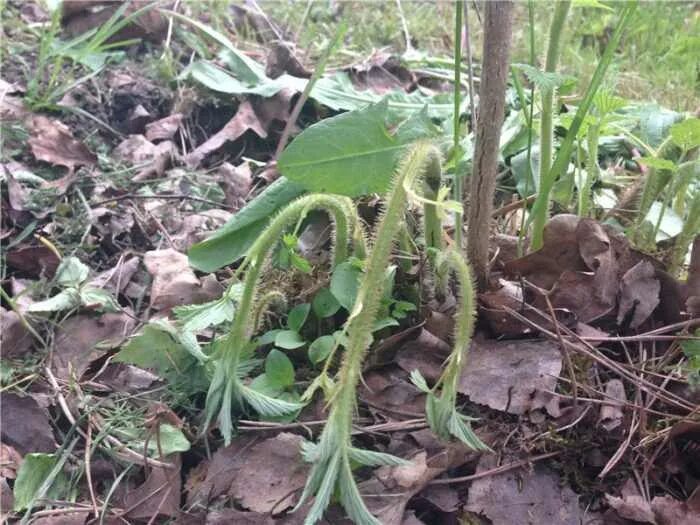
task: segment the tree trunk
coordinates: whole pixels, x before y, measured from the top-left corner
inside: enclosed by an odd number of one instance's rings
[[[468,210],[467,252],[479,290],[484,290],[487,283],[488,271],[490,226],[498,165],[501,128],[504,120],[506,83],[509,70],[509,61],[512,25],[513,2],[509,1],[492,1],[485,2],[484,23],[485,32],[482,59],[482,69],[479,104]]]

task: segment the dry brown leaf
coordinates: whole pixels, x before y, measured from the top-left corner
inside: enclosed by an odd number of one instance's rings
[[[104,355],[106,350],[117,347],[130,335],[135,326],[135,320],[125,313],[108,313],[100,316],[86,315],[79,315],[71,317],[60,325],[57,331],[52,356],[51,366],[57,378],[67,380],[73,375],[79,380],[83,374],[94,360]]]
[[[203,481],[192,480],[188,482],[188,504],[197,503],[204,504],[226,493],[242,507],[258,513],[281,512],[295,503],[295,492],[304,486],[309,467],[303,460],[300,452],[301,436],[282,432],[275,437],[262,441],[244,438],[236,439],[229,447],[221,448],[216,452],[207,466],[206,474]]]
[[[168,469],[157,467],[151,469],[144,483],[126,494],[124,503],[124,507],[130,509],[127,515],[131,520],[150,519],[156,515],[172,517],[176,517],[179,513],[181,493],[181,459],[180,454],[173,454],[163,459],[167,462],[172,464],[176,467]]]
[[[27,124],[31,134],[28,142],[34,155],[37,159],[55,165],[64,166],[72,170],[79,166],[90,166],[95,164],[97,157],[81,142],[74,138],[69,128],[58,120],[48,118],[41,115],[35,115]]]
[[[27,276],[34,277],[40,277],[43,275],[49,278],[53,277],[60,262],[58,255],[52,250],[46,246],[42,245],[31,246],[25,245],[20,245],[5,253],[7,264],[18,271]]]
[[[148,141],[170,140],[175,136],[181,125],[184,116],[180,113],[175,113],[167,117],[145,125],[145,136]]]
[[[256,133],[260,138],[267,138],[267,132],[260,122],[250,101],[246,100],[240,104],[236,113],[232,119],[219,131],[194,150],[184,157],[185,162],[189,167],[194,168],[200,165],[203,160],[211,153],[222,147],[226,142],[233,141],[243,135],[247,130],[251,130]]]
[[[496,341],[487,341],[474,341],[471,346],[466,365],[462,372],[458,389],[474,402],[486,405],[494,409],[522,415],[533,408],[533,397],[537,390],[554,392],[561,369],[561,355],[557,344],[549,341]]]
[[[120,259],[116,266],[109,270],[102,272],[88,282],[89,285],[96,288],[104,289],[115,295],[119,294],[125,290],[139,267],[140,259],[137,255],[127,259]]]
[[[295,55],[291,44],[281,41],[277,41],[272,43],[268,52],[266,60],[266,75],[271,78],[275,79],[286,73],[296,77],[307,78],[311,77],[311,72],[304,67]]]
[[[10,479],[15,479],[18,470],[23,459],[20,453],[12,447],[4,443],[0,442],[0,477]]]
[[[233,524],[238,525],[275,525],[276,521],[267,515],[253,512],[247,512],[230,508],[223,509],[209,512],[206,517],[205,525],[229,525]]]
[[[57,447],[46,409],[42,408],[32,396],[20,396],[16,394],[7,392],[0,392],[0,419],[2,423],[0,430],[0,439],[6,444],[12,447],[23,456],[29,453],[39,452],[52,453]]]
[[[645,500],[640,494],[626,494],[621,497],[617,497],[606,494],[605,498],[609,506],[615,510],[618,515],[622,518],[631,520],[635,522],[644,523],[656,524],[656,520],[649,501]]]
[[[21,357],[30,352],[32,345],[32,337],[29,332],[22,323],[18,314],[0,307],[0,346],[3,358],[16,358]]]
[[[605,402],[600,408],[599,423],[606,431],[610,432],[622,424],[623,416],[623,403],[626,402],[626,395],[623,382],[618,379],[611,379],[605,386],[605,391],[606,395]]]
[[[156,145],[150,142],[142,135],[131,135],[123,141],[114,149],[113,154],[116,159],[131,166],[138,166],[142,169],[133,177],[134,181],[144,180],[154,176],[161,177],[170,164],[175,151],[174,144],[169,141],[164,141]]]
[[[252,173],[248,163],[243,163],[238,166],[234,166],[226,161],[217,169],[217,174],[221,179],[220,183],[225,195],[225,203],[234,210],[238,210],[244,206],[252,188]]]
[[[515,470],[496,475],[483,477],[473,481],[469,488],[466,510],[487,516],[493,525],[512,525],[516,522],[520,525],[578,525],[585,522],[583,513],[579,507],[577,495],[568,487],[561,488],[559,476],[537,464],[531,472]],[[476,470],[476,474],[495,468],[497,459],[494,455],[481,456]]]
[[[168,310],[175,306],[200,303],[218,297],[222,291],[221,286],[206,286],[210,280],[201,283],[190,267],[186,255],[171,249],[148,251],[144,255],[144,265],[153,278],[150,296],[150,304],[153,309],[163,311]]]
[[[656,270],[649,261],[641,261],[630,269],[623,275],[620,286],[620,295],[617,323],[621,326],[627,325],[633,329],[639,327],[652,313],[660,302],[659,294],[661,286],[659,281],[656,277]]]

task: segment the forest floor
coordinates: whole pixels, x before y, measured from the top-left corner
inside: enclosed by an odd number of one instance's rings
[[[323,138],[309,139],[307,152],[343,190],[354,180],[372,184],[363,164],[335,167],[323,154],[371,130],[377,119],[386,137],[410,121],[413,133],[439,143],[451,141],[453,10],[450,2],[170,3],[184,19],[150,7],[135,23],[119,24],[140,2],[113,16],[118,6],[64,1],[64,16],[53,16],[39,2],[4,1],[0,95],[2,211],[1,229],[0,510],[3,521],[50,525],[118,523],[303,524],[305,506],[292,513],[310,471],[299,452],[302,441],[319,437],[328,409],[319,395],[291,417],[260,418],[253,411],[236,413],[233,442],[226,447],[215,421],[207,427],[204,407],[212,371],[204,364],[234,316],[238,261],[276,210],[305,190],[290,186],[266,200],[255,199],[269,187],[295,175],[277,152],[315,123],[329,122]],[[660,150],[674,124],[698,120],[700,17],[693,3],[656,3],[638,12],[615,60],[614,91],[624,105],[619,134],[600,137],[601,180],[593,187],[592,212],[578,216],[576,168],[555,186],[554,213],[541,249],[527,254],[523,210],[530,194],[525,152],[532,133],[514,87],[509,88],[493,229],[492,272],[488,289],[478,296],[478,324],[458,386],[460,411],[477,419],[471,423],[492,452],[480,453],[437,438],[426,424],[425,395],[410,379],[415,369],[432,385],[440,377],[451,342],[456,295],[433,292],[428,257],[420,253],[419,213],[414,205],[406,223],[415,236],[398,245],[358,393],[353,439],[366,448],[411,460],[408,466],[359,467],[354,473],[367,506],[386,524],[700,524],[700,242],[673,268],[673,239],[685,230],[687,208],[657,200],[645,221],[636,222],[626,206],[651,166],[639,161],[641,144]],[[263,276],[264,289],[283,291],[288,304],[263,317],[256,335],[255,364],[244,379],[252,388],[296,402],[320,371],[352,310],[361,264],[355,259],[329,269],[333,235],[326,215],[311,215],[283,242]],[[591,77],[615,14],[590,5],[573,11],[561,61],[563,74],[577,81],[563,94],[557,134],[567,125],[567,106]],[[347,39],[331,52],[322,77],[294,121],[294,107],[343,19],[348,23]],[[382,203],[375,193],[349,190],[366,225],[377,223]],[[527,63],[527,7],[517,5],[513,63]],[[478,84],[482,32],[480,14],[470,5],[469,30]],[[467,156],[444,163],[448,180],[471,164]],[[324,516],[325,524],[349,522],[335,501]],[[467,99],[461,107],[461,130],[471,137],[471,116]],[[538,6],[537,34],[545,35],[549,16]],[[635,227],[654,229],[651,243],[638,241]],[[691,144],[682,160],[697,163],[697,145]],[[448,219],[444,234],[450,244],[456,227]],[[547,43],[544,36],[537,40],[538,57]],[[336,128],[338,115],[352,115]]]

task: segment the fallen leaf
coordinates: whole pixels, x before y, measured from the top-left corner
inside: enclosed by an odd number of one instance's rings
[[[0,442],[0,478],[15,479],[23,456],[12,447],[4,443]]]
[[[17,270],[22,274],[31,277],[39,277],[44,276],[48,278],[52,278],[57,270],[60,260],[54,251],[43,245],[32,246],[26,245],[20,245],[5,253],[7,264],[11,267]]]
[[[72,171],[78,166],[93,166],[98,158],[81,142],[74,138],[69,128],[58,120],[48,118],[41,115],[34,115],[28,125],[31,135],[28,142],[34,155],[37,159],[54,165],[65,166]]]
[[[180,113],[175,113],[167,117],[145,125],[145,138],[149,141],[169,140],[172,139],[180,128],[184,116]]]
[[[0,348],[2,348],[2,355],[4,359],[9,359],[21,357],[31,351],[33,339],[29,332],[22,323],[17,313],[0,307]]]
[[[118,347],[131,333],[135,326],[135,320],[125,313],[108,313],[100,316],[86,315],[73,316],[61,324],[57,330],[52,355],[51,367],[57,378],[68,380],[73,374],[78,381],[82,375],[94,360],[105,354],[105,350]]]
[[[154,176],[161,177],[170,164],[175,151],[174,144],[170,141],[163,141],[156,145],[147,140],[143,135],[130,135],[127,139],[123,140],[115,149],[113,153],[114,158],[131,166],[140,168],[139,172],[134,176],[132,180],[137,181],[144,180]]]
[[[280,41],[276,41],[271,44],[267,55],[265,72],[267,76],[273,79],[280,77],[282,74],[287,73],[293,76],[303,78],[310,78],[311,72],[304,67],[295,55],[291,44]]]
[[[162,221],[169,231],[172,231],[171,235],[172,245],[176,250],[184,252],[188,250],[192,245],[205,239],[212,231],[216,230],[225,224],[231,217],[231,213],[224,210],[212,209],[189,215],[182,218],[178,217],[171,221]],[[176,222],[177,226],[172,228]]]
[[[29,111],[20,97],[5,95],[0,97],[0,122],[13,122],[24,121],[29,114]]]
[[[533,397],[537,391],[555,391],[561,367],[561,354],[557,344],[547,341],[522,340],[518,341],[475,341],[471,345],[466,364],[461,374],[458,390],[469,397],[473,402],[486,405],[494,409],[522,415],[533,408]]]
[[[359,399],[369,404],[371,409],[389,413],[392,417],[402,418],[421,417],[425,409],[425,394],[408,380],[409,373],[395,365],[389,365],[379,369],[367,371],[364,376],[364,381],[359,390]]]
[[[104,371],[99,376],[92,379],[93,382],[98,382],[112,390],[118,392],[134,393],[148,389],[159,380],[159,377],[150,372],[129,364],[121,363],[110,363]]]
[[[168,310],[175,306],[201,303],[215,298],[223,291],[219,285],[218,289],[204,288],[190,267],[187,256],[172,249],[166,249],[146,252],[144,256],[144,265],[153,278],[150,296],[150,306],[156,310]]]
[[[229,446],[218,450],[208,464],[204,481],[188,482],[188,505],[198,503],[202,504],[226,494],[234,500],[242,507],[258,513],[281,512],[294,504],[295,491],[304,486],[309,468],[302,460],[300,449],[302,438],[298,435],[287,433],[280,433],[276,437],[261,441],[245,437],[237,439]]]
[[[667,495],[654,497],[651,502],[651,506],[658,525],[700,525],[700,509],[696,505],[693,509],[688,502],[682,502]]]
[[[39,405],[32,396],[20,396],[16,394],[7,392],[0,392],[0,409],[2,424],[0,431],[2,442],[12,447],[23,456],[29,453],[41,452],[50,453],[56,449],[55,439],[50,425],[47,411]]]
[[[243,135],[247,130],[251,130],[256,133],[260,138],[267,138],[267,132],[262,126],[250,102],[246,100],[240,104],[236,113],[232,119],[220,130],[200,145],[193,151],[186,155],[184,161],[191,169],[199,166],[206,156],[222,147],[226,142],[233,141]]]
[[[611,379],[605,386],[605,403],[601,406],[599,418],[599,423],[606,431],[610,432],[621,425],[623,417],[623,404],[626,400],[624,385],[619,379]]]
[[[166,457],[165,461],[175,466],[169,469],[158,467],[152,468],[143,484],[127,493],[125,497],[124,507],[130,509],[127,515],[132,520],[150,519],[157,515],[162,516],[175,517],[179,514],[181,491],[181,459],[180,454],[173,454]]]
[[[397,352],[395,361],[403,370],[409,374],[417,369],[429,382],[436,382],[442,373],[446,357],[449,355],[450,347],[446,342],[424,329],[423,329],[416,340],[405,343]]]
[[[103,289],[114,295],[117,295],[125,290],[139,267],[140,261],[139,257],[136,256],[126,259],[121,258],[115,267],[109,270],[102,272],[88,282],[87,284],[95,288]]]
[[[649,317],[660,302],[659,294],[661,286],[659,281],[656,277],[656,270],[649,261],[641,261],[630,269],[623,275],[620,286],[620,296],[617,320],[619,326],[627,325],[633,329],[638,327]]]
[[[248,163],[243,163],[237,166],[235,166],[225,161],[217,170],[217,176],[221,178],[221,185],[225,195],[225,201],[228,206],[237,211],[244,206],[249,195],[252,189],[252,174],[251,169]]]
[[[241,525],[275,525],[276,521],[267,515],[253,512],[247,512],[235,509],[223,509],[209,512],[206,517],[205,525],[228,525],[232,524]]]
[[[631,520],[635,522],[656,524],[656,520],[649,501],[645,500],[640,494],[627,494],[622,497],[617,497],[606,494],[605,498],[608,505],[615,510],[618,515],[622,518]]]
[[[514,470],[473,480],[468,491],[468,499],[465,509],[486,516],[493,525],[512,525],[516,515],[518,525],[578,525],[583,522],[584,515],[578,505],[578,497],[570,488],[561,486],[559,476],[543,466],[536,465],[531,472]],[[483,455],[479,461],[476,472],[478,474],[496,467],[496,457],[492,455]]]

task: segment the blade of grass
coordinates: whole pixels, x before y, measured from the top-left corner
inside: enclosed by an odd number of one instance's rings
[[[461,79],[461,59],[462,41],[461,41],[463,21],[463,0],[457,0],[455,4],[454,52],[454,104],[453,127],[453,153],[455,160],[455,168],[453,192],[453,199],[458,202],[462,202],[464,195],[463,183],[464,173],[458,173],[459,162],[460,138]],[[463,235],[463,216],[461,211],[455,211],[455,243],[461,253],[463,243],[462,239]]]
[[[564,172],[569,162],[576,137],[592,104],[596,93],[602,84],[604,78],[623,33],[639,3],[635,0],[624,4],[615,30],[596,69],[558,153],[550,169],[542,173],[547,175],[541,178],[539,192],[532,209],[530,221],[533,225],[533,231],[531,245],[532,250],[539,249],[543,243],[543,232],[548,214],[551,190],[559,175]]]

